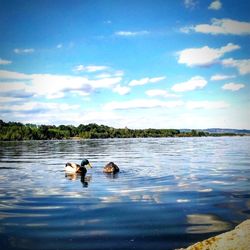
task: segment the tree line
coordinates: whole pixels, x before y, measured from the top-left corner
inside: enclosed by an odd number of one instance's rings
[[[112,138],[131,138],[154,137],[194,137],[209,136],[214,134],[203,131],[192,130],[183,132],[177,129],[139,129],[119,128],[115,128],[103,125],[99,125],[94,123],[88,124],[87,125],[81,124],[79,126],[67,125],[61,125],[57,126],[53,125],[46,125],[24,124],[17,122],[5,122],[0,119],[0,140],[35,140],[68,139],[72,138],[87,139]]]

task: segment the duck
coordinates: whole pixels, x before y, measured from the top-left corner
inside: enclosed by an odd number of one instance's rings
[[[71,162],[66,163],[65,168],[65,172],[71,174],[69,173],[73,174],[76,173],[80,173],[84,175],[87,173],[87,168],[84,166],[90,167],[88,168],[92,168],[92,166],[87,159],[84,159],[82,160],[80,165],[75,163],[69,163]]]
[[[119,172],[120,171],[118,166],[113,162],[108,162],[110,163],[106,164],[103,170],[104,173],[109,173],[114,174]]]

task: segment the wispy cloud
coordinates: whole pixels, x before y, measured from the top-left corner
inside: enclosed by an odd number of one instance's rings
[[[224,109],[230,107],[229,103],[228,103],[224,101],[189,101],[186,103],[186,107],[189,109]]]
[[[126,86],[122,86],[119,84],[113,88],[113,92],[116,93],[118,93],[120,95],[125,95],[129,93],[130,93],[131,88],[130,90],[130,88]]]
[[[167,90],[157,89],[150,89],[152,90],[147,90],[146,93],[147,96],[152,97],[162,97],[167,98],[178,97],[178,95],[171,93],[170,94]]]
[[[245,87],[245,85],[240,83],[235,83],[231,82],[233,83],[228,83],[222,86],[223,91],[224,90],[237,91]]]
[[[112,21],[110,20],[106,20],[105,19],[104,24],[108,24],[108,25],[112,24]]]
[[[1,81],[1,84],[0,93],[9,92],[19,91],[22,90],[24,91],[26,87],[27,86],[25,82],[20,81]],[[0,73],[0,79],[2,80],[1,77],[1,70]],[[9,80],[11,78],[7,79]]]
[[[218,62],[218,58],[219,60],[224,54],[235,50],[240,49],[240,46],[230,43],[227,44],[227,45],[220,48],[211,48],[207,46],[206,46],[199,48],[191,48],[185,49],[179,52],[178,51],[179,60],[178,58],[178,63],[183,64],[185,64],[190,67],[195,66],[208,66]]]
[[[141,30],[143,31],[119,31],[115,32],[115,35],[120,36],[126,37],[130,37],[139,36],[146,35],[150,34],[150,32],[146,30]]]
[[[137,80],[134,80],[130,81],[128,85],[131,86],[138,86],[145,85],[149,83],[156,83],[165,79],[167,78],[164,76],[160,76],[162,77],[158,77],[150,78],[148,77]]]
[[[56,48],[59,49],[63,48],[63,44],[57,44]]]
[[[5,60],[0,58],[0,65],[7,65],[12,63],[13,62],[9,60]]]
[[[113,71],[112,68],[110,71],[110,68],[108,73],[106,72],[101,73],[97,75],[94,76],[97,78],[107,78],[116,77],[120,77],[124,76],[124,72],[121,70],[117,70]]]
[[[8,99],[5,98],[6,103],[0,103],[0,112],[3,119],[19,121],[26,123],[47,124],[63,124],[68,123],[66,124],[78,123],[82,122],[84,116],[83,115],[80,105],[75,104],[71,104],[51,102],[39,102],[31,101],[21,102],[17,100],[17,102],[13,99],[8,98]]]
[[[27,74],[11,71],[5,70],[0,70],[0,78],[3,79],[9,79],[26,80],[31,79],[31,76]]]
[[[235,20],[229,19],[218,19],[214,18],[211,20],[211,24],[200,24],[193,26],[189,26],[181,28],[181,32],[188,33],[193,31],[195,32],[207,34],[218,35],[220,34],[225,35],[249,35],[250,33],[250,23],[248,22],[243,22]]]
[[[32,48],[21,49],[19,48],[15,48],[14,51],[16,54],[26,54],[33,53],[35,50]]]
[[[15,103],[20,101],[23,99],[21,98],[14,97],[4,96],[0,96],[0,103],[5,103],[6,104],[7,102],[9,107],[10,103],[15,102]]]
[[[222,64],[227,67],[234,67],[238,70],[241,75],[249,74],[250,72],[250,59],[242,59],[236,60],[232,58],[228,58],[230,59],[226,59],[222,60]]]
[[[211,3],[208,8],[209,9],[214,10],[218,10],[222,8],[222,4],[220,0],[216,0],[212,2]]]
[[[185,102],[180,100],[178,101],[162,101],[155,99],[133,99],[135,100],[123,101],[115,101],[107,103],[104,107],[104,110],[122,110],[143,109],[150,109],[157,108],[172,109],[181,107],[189,109],[224,109],[230,107],[229,103],[228,103],[224,101],[206,101],[208,100],[200,101],[189,101]]]
[[[228,79],[234,78],[237,76],[235,75],[227,75],[218,74],[211,76],[210,80],[213,81],[227,80]]]
[[[108,66],[94,65],[90,65],[86,66],[82,65],[79,65],[75,67],[74,70],[74,71],[81,72],[92,72],[101,71],[108,70],[109,68]]]
[[[184,6],[189,9],[193,9],[197,7],[198,3],[198,0],[184,0]]]
[[[189,80],[185,82],[178,83],[174,85],[173,85],[171,89],[176,92],[181,92],[192,91],[192,90],[204,88],[207,84],[207,80],[204,78],[200,76],[196,76],[194,77],[193,77]]]
[[[77,109],[81,106],[77,105],[73,105],[56,103],[52,103],[36,102],[29,102],[25,103],[16,105],[2,105],[0,106],[0,110],[4,111],[5,112],[13,112],[32,113],[36,113],[44,111],[55,110],[56,110],[59,112]]]
[[[161,101],[153,99],[134,99],[136,100],[122,101],[119,102],[115,101],[111,102],[106,104],[104,107],[105,110],[119,110],[138,109],[142,109],[159,108],[173,108],[178,107],[183,105],[183,102],[181,101]]]

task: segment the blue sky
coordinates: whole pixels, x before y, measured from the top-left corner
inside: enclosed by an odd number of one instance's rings
[[[24,123],[47,124],[71,124],[75,125],[91,123],[103,124],[115,127],[144,128],[209,128],[214,127],[250,129],[250,38],[250,2],[246,0],[177,0],[173,1],[157,0],[111,0],[93,1],[76,0],[72,1],[58,0],[53,1],[45,0],[0,0],[0,119],[7,121],[18,121]]]

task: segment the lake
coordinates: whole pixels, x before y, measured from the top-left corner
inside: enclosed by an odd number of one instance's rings
[[[195,242],[232,229],[237,224],[250,217],[250,137],[158,138],[82,140],[42,141],[0,142],[0,249],[24,249],[41,250],[56,249],[65,250],[69,249],[104,250],[148,249],[161,250],[173,249],[187,246]],[[80,163],[83,158],[88,158],[93,167],[85,177],[78,175],[66,176],[64,170],[65,162],[73,162]],[[101,168],[110,161],[114,161],[122,170],[116,176],[104,174]]]

